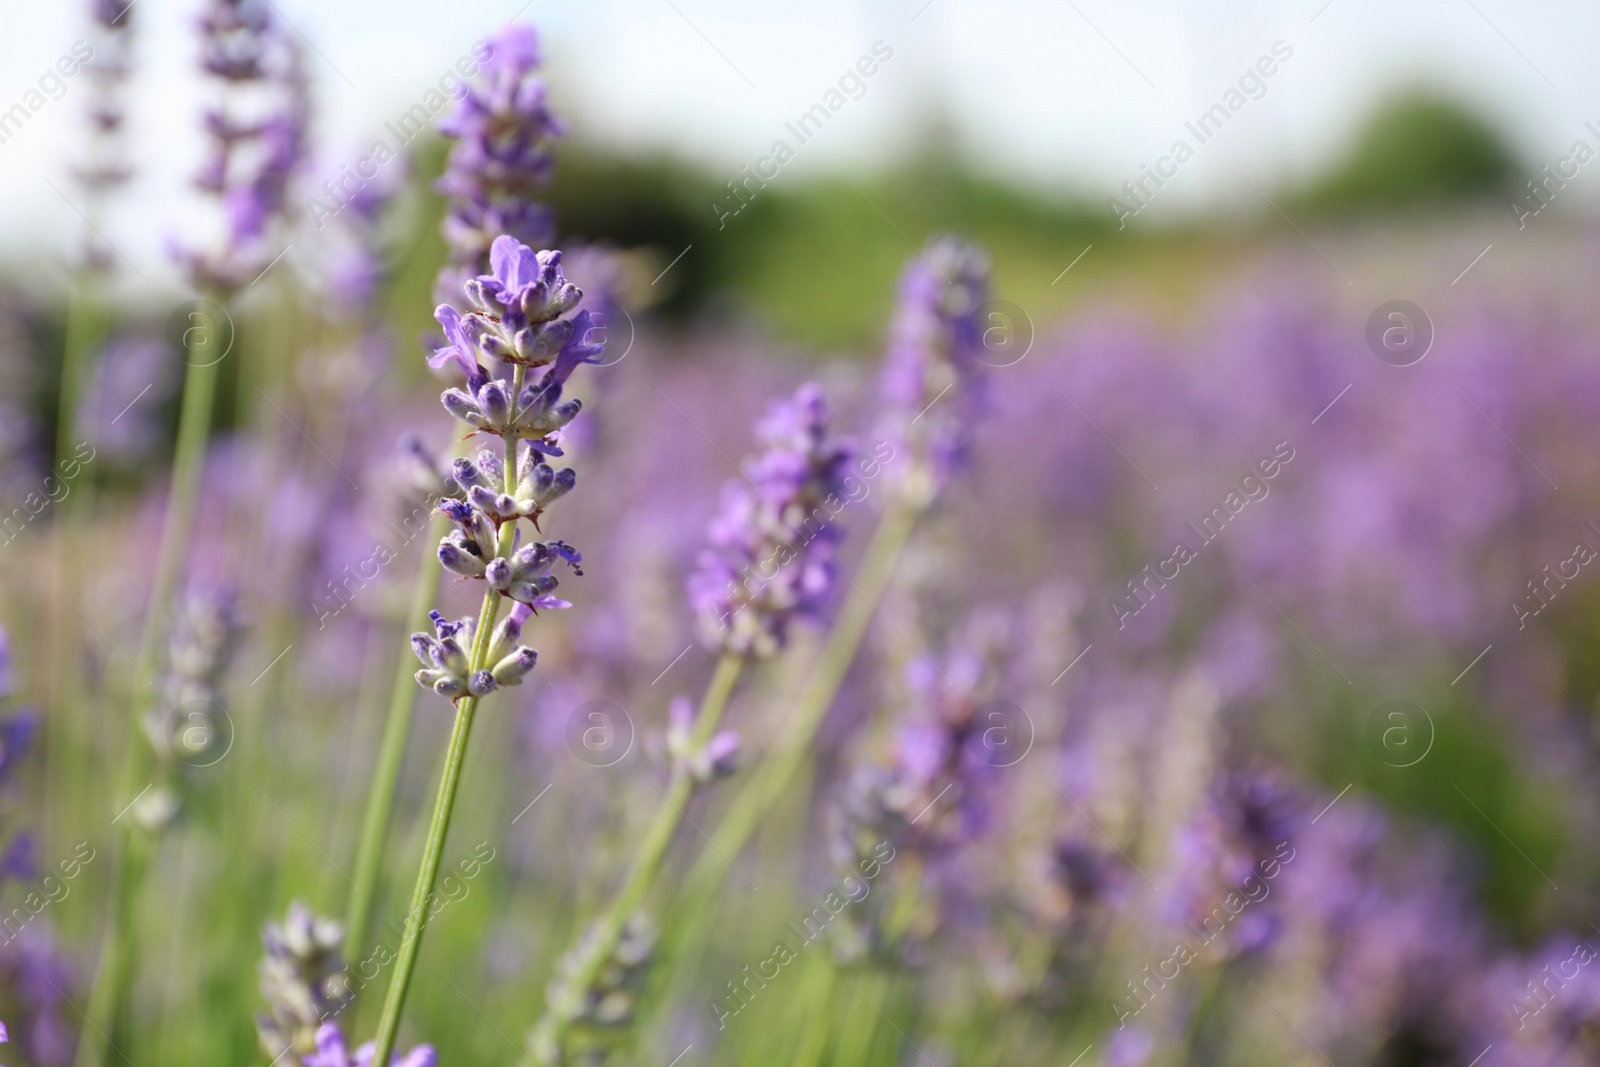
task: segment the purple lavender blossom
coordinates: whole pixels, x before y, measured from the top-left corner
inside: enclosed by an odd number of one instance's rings
[[[920,917],[893,947],[914,957],[925,951],[921,942],[963,902],[966,876],[952,861],[958,850],[974,841],[989,825],[990,789],[1000,766],[1017,755],[994,746],[1001,733],[1014,733],[1020,725],[1012,720],[1016,709],[993,698],[1003,679],[1013,631],[1007,615],[981,610],[968,620],[940,665],[919,656],[908,668],[910,692],[906,717],[897,725],[887,757],[859,768],[840,801],[840,826],[832,845],[833,859],[842,871],[866,870],[885,846],[917,855],[910,863],[922,872]],[[834,951],[850,961],[875,948],[886,938],[880,906],[873,904],[841,925]]]
[[[327,1022],[316,1031],[316,1049],[301,1058],[305,1067],[371,1067],[374,1051],[374,1043],[369,1041],[350,1053],[345,1038],[337,1023]],[[418,1045],[403,1055],[391,1057],[391,1067],[436,1067],[437,1057],[432,1045]]]
[[[211,143],[195,184],[218,198],[224,215],[221,247],[210,249],[182,248],[176,252],[195,287],[225,295],[257,276],[281,251],[269,241],[271,224],[286,213],[289,185],[305,157],[310,112],[303,49],[291,31],[277,21],[272,5],[264,0],[212,0],[198,21],[202,36],[201,68],[224,83],[229,99],[206,112],[203,122]]]
[[[562,540],[520,544],[520,520],[529,519],[536,529],[544,509],[575,487],[575,471],[553,469],[544,459],[561,455],[560,433],[582,408],[577,399],[562,400],[564,384],[579,366],[600,360],[605,345],[591,340],[592,320],[587,310],[562,318],[582,301],[582,292],[562,276],[560,251],[535,251],[504,234],[494,240],[490,255],[492,271],[468,281],[463,289],[474,310],[464,314],[446,303],[435,310],[448,342],[429,361],[434,367],[453,366],[466,374],[468,389],[451,388],[440,398],[447,411],[472,427],[502,437],[505,455],[484,449],[475,460],[457,460],[451,476],[466,497],[440,499],[437,508],[457,525],[438,545],[440,564],[459,576],[484,580],[493,591],[517,603],[493,633],[485,664],[474,672],[469,664],[472,620],[450,623],[438,612],[431,613],[437,635],[413,634],[413,648],[424,665],[417,682],[447,697],[481,696],[500,686],[516,685],[536,665],[536,651],[518,643],[524,621],[538,609],[570,606],[552,594],[559,582],[552,570],[561,564],[581,576],[581,554]],[[491,377],[484,359],[511,378]],[[509,542],[503,544],[505,524],[513,524]]]
[[[60,947],[49,928],[47,917],[38,917],[31,922],[0,949],[0,1003],[6,1004],[13,1040],[25,1062],[43,1067],[63,1067],[72,1061],[76,1028],[79,1023],[67,1000],[75,986],[70,956]]]
[[[353,997],[341,952],[345,933],[340,923],[318,917],[305,905],[297,900],[291,904],[284,923],[267,923],[262,932],[265,955],[259,964],[260,990],[269,1010],[258,1015],[256,1022],[260,1047],[269,1060],[276,1060],[291,1050],[302,1056],[314,1053],[322,1046],[321,1023],[346,1007]]]
[[[87,110],[92,135],[87,139],[85,155],[74,169],[75,176],[89,195],[90,214],[94,215],[103,196],[126,183],[134,173],[124,132],[126,86],[133,69],[132,38],[133,4],[126,0],[90,0],[90,14],[95,24],[92,60],[84,63],[83,69],[92,87]],[[90,271],[102,271],[110,266],[114,252],[92,226],[86,227],[84,263]]]
[[[1270,777],[1255,775],[1230,775],[1204,809],[1178,832],[1173,845],[1175,871],[1162,881],[1172,882],[1166,903],[1170,918],[1205,938],[1222,959],[1262,951],[1272,944],[1282,929],[1276,903],[1243,905],[1271,873],[1293,860],[1297,821],[1290,793]]]
[[[123,467],[135,467],[150,457],[165,433],[160,412],[174,385],[174,368],[170,350],[158,341],[134,338],[120,338],[108,343],[80,400],[77,423],[97,451],[104,453],[109,461]]]
[[[708,530],[709,547],[700,553],[698,569],[688,579],[689,598],[705,645],[739,655],[771,656],[785,646],[789,624],[795,618],[821,620],[836,585],[835,553],[844,533],[834,519],[846,502],[844,479],[856,451],[853,442],[829,436],[830,409],[819,385],[810,382],[790,397],[775,401],[756,428],[763,451],[745,465],[745,482],[730,482],[724,488],[721,509]]]
[[[444,172],[436,187],[452,199],[442,227],[452,262],[441,272],[436,293],[439,300],[450,300],[470,277],[487,273],[492,242],[504,235],[535,248],[550,246],[556,237],[553,213],[533,196],[547,181],[553,162],[549,142],[564,133],[564,124],[547,110],[544,82],[535,74],[541,62],[537,35],[532,25],[511,23],[487,43],[489,54],[481,65],[478,83],[462,89],[453,111],[439,120],[438,130],[454,140]]]
[[[972,423],[982,399],[978,354],[983,346],[982,306],[988,298],[989,270],[987,259],[978,248],[947,236],[933,240],[925,252],[909,260],[902,274],[881,385],[884,408],[878,431],[906,461],[892,464],[893,480],[912,501],[929,500],[968,459],[971,446]]]

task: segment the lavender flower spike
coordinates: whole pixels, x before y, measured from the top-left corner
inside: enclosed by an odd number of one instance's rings
[[[721,510],[709,528],[709,543],[687,585],[691,604],[699,619],[702,638],[709,647],[740,655],[771,656],[784,646],[789,622],[796,617],[820,618],[836,583],[834,555],[843,531],[833,520],[847,502],[845,479],[856,449],[852,442],[829,436],[830,411],[819,385],[804,384],[793,397],[776,401],[756,430],[765,450],[746,466],[747,484],[732,482],[724,490]]]
[[[439,132],[455,140],[437,190],[452,199],[441,229],[450,248],[451,264],[440,273],[438,294],[441,299],[451,298],[471,276],[486,272],[492,240],[503,234],[534,247],[546,247],[554,240],[554,216],[550,209],[534,200],[534,192],[547,181],[553,164],[550,141],[564,132],[564,125],[546,108],[544,83],[535,75],[540,63],[537,34],[531,25],[511,23],[484,45],[488,55],[481,64],[479,83],[461,89],[454,109],[438,121]]]
[[[195,184],[218,197],[224,213],[223,240],[219,249],[180,248],[176,253],[197,288],[229,294],[258,275],[280,252],[269,238],[270,225],[286,213],[289,184],[306,156],[310,108],[302,46],[293,34],[277,21],[273,5],[252,0],[210,0],[198,23],[202,36],[202,67],[231,90],[227,102],[206,112],[205,126],[211,142]],[[267,96],[265,108],[252,97]]]
[[[353,998],[340,950],[345,936],[341,924],[315,916],[305,904],[293,901],[283,923],[268,923],[263,930],[264,956],[259,965],[261,991],[268,1010],[256,1018],[261,1051],[272,1061],[291,1050],[303,1056],[319,1048],[320,1022],[340,1012]]]
[[[412,899],[417,931],[402,943],[380,1017],[372,1058],[384,1062],[393,1050],[443,848],[461,779],[470,728],[481,697],[501,686],[515,685],[536,666],[536,652],[519,643],[524,622],[537,608],[566,606],[551,595],[557,581],[550,570],[561,562],[581,576],[579,552],[562,541],[519,544],[523,518],[536,523],[544,508],[574,487],[574,474],[557,474],[539,457],[560,454],[560,429],[578,413],[578,401],[561,399],[564,383],[581,365],[600,361],[604,344],[590,341],[591,319],[586,311],[568,317],[583,295],[561,275],[559,251],[536,251],[503,234],[491,245],[491,270],[463,286],[474,309],[466,314],[447,304],[435,311],[449,344],[434,355],[434,366],[452,363],[464,372],[470,392],[452,388],[441,398],[447,410],[473,427],[501,437],[502,455],[487,452],[453,467],[453,478],[467,496],[442,500],[438,506],[458,527],[440,545],[440,562],[460,575],[485,581],[481,626],[494,625],[507,598],[515,604],[491,634],[475,633],[471,617],[452,623],[437,611],[430,613],[437,635],[413,634],[411,644],[424,666],[416,681],[456,702],[455,726]],[[336,1031],[328,1035],[328,1051],[310,1067],[346,1067],[343,1040]],[[407,1067],[432,1067],[432,1052],[413,1063],[414,1049]],[[510,377],[490,376],[485,361]]]
[[[981,401],[979,353],[983,345],[982,307],[989,295],[989,268],[986,256],[977,247],[947,236],[933,240],[925,253],[911,259],[902,274],[881,385],[885,409],[877,432],[907,461],[890,465],[891,482],[913,503],[927,504],[967,460],[976,408]]]

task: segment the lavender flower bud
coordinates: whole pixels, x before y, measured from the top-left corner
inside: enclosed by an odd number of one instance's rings
[[[411,638],[413,650],[425,668],[414,675],[419,685],[451,698],[465,694],[475,684],[481,684],[480,672],[469,679],[470,664],[465,646],[470,646],[476,622],[470,615],[454,622],[448,621],[439,611],[431,611],[430,615],[438,637],[416,632]]]
[[[581,987],[576,980],[596,955],[601,931],[597,924],[590,926],[570,951],[557,963],[556,975],[547,992],[548,1013],[530,1037],[530,1049],[537,1063],[567,1063],[549,1030],[560,1019],[559,1025],[575,1025],[587,1028],[608,1029],[622,1026],[631,1020],[638,993],[653,958],[656,939],[654,927],[646,915],[636,914],[628,919],[614,948],[603,957],[594,979]]]
[[[447,498],[439,501],[436,508],[452,521],[463,524],[469,524],[472,519],[472,507],[465,501],[452,498]],[[463,466],[475,479],[476,475],[476,469],[472,467],[469,461],[459,459],[455,468],[458,478],[462,478]],[[466,485],[470,483],[464,480],[460,483]]]
[[[504,384],[496,380],[491,380],[483,385],[477,392],[476,400],[484,419],[485,427],[499,432],[508,426],[511,415],[511,401]]]
[[[488,659],[497,662],[516,651],[518,646],[524,624],[532,613],[529,606],[516,602],[507,617],[498,624],[493,634]]]
[[[524,676],[535,668],[537,660],[536,650],[523,646],[496,662],[492,672],[495,681],[504,686],[513,686],[519,684]]]
[[[451,530],[439,544],[438,557],[442,565],[451,572],[466,577],[484,577],[486,568],[478,549],[462,530]]]
[[[458,419],[476,427],[484,426],[485,421],[476,400],[458,388],[450,388],[441,395],[441,401],[447,412]]]

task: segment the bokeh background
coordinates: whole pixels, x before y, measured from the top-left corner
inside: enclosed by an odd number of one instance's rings
[[[84,4],[9,7],[0,53],[0,620],[10,637],[3,696],[37,723],[0,738],[7,841],[0,1002],[17,1065],[72,1063],[109,913],[110,863],[124,816],[162,826],[130,915],[132,984],[108,1063],[259,1063],[261,929],[296,901],[340,917],[425,538],[406,536],[398,443],[408,430],[442,453],[453,443],[429,367],[447,139],[430,130],[382,170],[386,201],[365,230],[316,223],[325,191],[462,56],[513,19],[539,28],[551,109],[567,123],[543,199],[620,308],[572,443],[582,482],[552,531],[585,551],[571,611],[540,617],[540,677],[496,697],[482,717],[447,858],[489,856],[431,927],[404,1032],[451,1063],[521,1063],[557,958],[608,898],[659,799],[670,701],[702,690],[715,661],[698,643],[682,584],[769,399],[819,380],[840,430],[872,443],[883,348],[901,274],[934,234],[956,233],[987,250],[994,298],[970,406],[971,457],[908,543],[804,768],[692,923],[672,892],[781,730],[829,630],[815,627],[747,679],[729,715],[742,740],[739,772],[694,801],[652,904],[664,935],[611,1056],[631,1063],[1586,1064],[1600,1058],[1600,873],[1588,844],[1600,830],[1599,609],[1590,565],[1600,554],[1600,363],[1594,351],[1600,76],[1588,53],[1600,12],[1578,5],[1459,2],[746,4],[712,2],[269,5],[304,51],[314,114],[277,259],[237,297],[184,587],[195,606],[172,643],[213,640],[200,754],[167,765],[166,812],[118,781],[121,752],[149,741],[125,711],[170,477],[183,365],[171,345],[173,314],[191,297],[171,246],[216,227],[190,182],[204,151],[192,3],[136,0],[113,162],[130,173],[112,195],[90,196],[94,61],[9,132],[3,117],[78,40],[100,42]],[[887,823],[906,860],[825,941],[801,947],[792,930],[839,883],[839,842],[862,824],[862,776],[914,763],[928,725],[998,716],[1017,758],[960,760]],[[449,726],[448,703],[420,692],[373,925],[401,914]],[[889,56],[803,145],[788,127],[879,45]],[[574,745],[571,725],[599,707],[628,742],[614,762]],[[842,573],[852,575],[884,503],[872,494],[845,513]],[[374,284],[358,308],[338,283],[352,245],[371,253]],[[63,403],[64,352],[92,338],[82,395]],[[797,149],[773,179],[732,190],[781,138]],[[797,950],[775,979],[739,985],[781,938]],[[369,1032],[382,983],[358,996],[347,1025]],[[1183,139],[1194,151],[1158,183],[1146,176]],[[452,616],[476,599],[446,578],[437,595]],[[1229,116],[1203,143],[1190,126],[1219,102]]]

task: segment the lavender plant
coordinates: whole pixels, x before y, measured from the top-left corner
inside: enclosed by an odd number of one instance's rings
[[[812,742],[851,665],[882,594],[892,578],[897,559],[921,515],[934,503],[942,486],[964,461],[974,401],[960,393],[950,398],[945,395],[975,381],[982,336],[977,316],[987,293],[987,261],[973,246],[945,237],[908,262],[902,276],[882,385],[884,442],[872,452],[895,489],[851,585],[855,595],[835,621],[818,662],[798,696],[785,734],[772,746],[729,807],[684,880],[678,931],[683,944],[701,935],[715,890],[725,875],[729,858],[742,850],[762,818],[771,810],[807,759]],[[948,406],[935,413],[938,403],[948,399]],[[932,419],[924,426],[919,414]]]
[[[604,345],[590,342],[591,316],[584,310],[565,318],[583,296],[560,272],[560,251],[536,252],[504,234],[491,247],[492,272],[470,280],[463,289],[470,307],[465,314],[447,303],[435,311],[448,342],[429,362],[437,368],[452,367],[464,375],[466,388],[452,387],[440,397],[446,409],[473,430],[501,437],[502,453],[458,464],[457,481],[468,486],[466,500],[442,502],[439,508],[456,526],[439,545],[439,561],[456,575],[485,582],[480,615],[453,622],[432,611],[436,634],[414,633],[411,646],[423,664],[417,683],[455,701],[456,714],[442,778],[396,964],[375,1039],[374,1061],[386,1064],[394,1044],[452,814],[473,721],[481,698],[499,687],[516,685],[536,666],[536,651],[519,643],[524,622],[538,609],[568,606],[553,596],[559,564],[581,574],[579,554],[561,541],[521,543],[524,518],[537,530],[545,508],[573,486],[576,476],[566,467],[559,475],[545,459],[561,456],[560,434],[582,408],[576,400],[563,400],[564,386],[578,366],[599,361]],[[506,598],[515,605],[503,621],[496,622]],[[484,361],[496,369],[510,378],[492,376]]]
[[[273,1063],[290,1053],[304,1060],[314,1053],[326,1055],[322,1027],[348,1005],[353,997],[341,951],[344,931],[337,922],[317,917],[305,904],[293,901],[283,923],[268,923],[263,930],[264,957],[259,964],[261,994],[268,1009],[257,1016],[256,1027],[262,1053]]]
[[[564,123],[547,109],[545,84],[537,74],[541,60],[537,33],[531,25],[511,23],[490,40],[478,83],[464,88],[453,110],[439,121],[439,131],[453,140],[445,170],[436,187],[451,200],[442,227],[450,253],[450,264],[440,272],[435,292],[443,300],[452,299],[472,277],[489,271],[492,242],[504,234],[537,249],[550,246],[555,238],[555,213],[536,198],[554,166],[550,143],[565,131]]]
[[[457,300],[471,280],[494,270],[488,253],[496,236],[507,236],[534,248],[548,247],[554,240],[554,213],[532,198],[552,165],[547,142],[561,131],[561,123],[546,109],[544,84],[535,76],[539,61],[536,31],[529,25],[510,23],[487,43],[489,58],[480,69],[480,83],[464,87],[453,110],[439,121],[439,130],[454,141],[440,189],[451,197],[451,205],[441,225],[451,257],[438,273],[434,290],[441,301]],[[365,942],[394,795],[410,729],[415,693],[405,659],[399,660],[392,684],[378,760],[371,783],[356,860],[357,879],[346,911],[346,928],[353,952],[359,954]],[[441,557],[429,557],[417,568],[408,623],[423,616],[438,581]],[[440,486],[436,462],[425,461],[424,491],[432,497],[463,494],[467,490],[449,474]],[[437,369],[465,369],[460,360],[433,361]],[[448,515],[441,510],[436,521],[436,537],[444,536]],[[462,472],[481,479],[482,468],[469,462]],[[493,455],[484,463],[493,470]]]
[[[147,714],[143,726],[161,776],[136,802],[128,815],[150,834],[163,830],[182,810],[183,768],[204,765],[224,740],[223,707],[220,701],[220,687],[241,631],[234,597],[230,590],[195,588],[184,598],[174,623],[167,658],[166,680],[161,697]]]
[[[667,744],[672,757],[671,780],[660,808],[610,905],[561,960],[547,993],[544,1013],[526,1039],[530,1055],[540,1064],[555,1065],[601,1059],[627,1036],[617,1031],[634,1020],[637,992],[655,942],[651,921],[640,909],[657,878],[686,806],[698,787],[730,771],[738,736],[716,730],[747,659],[773,656],[785,647],[791,622],[800,617],[818,617],[835,588],[833,554],[841,534],[831,517],[843,506],[843,480],[854,454],[854,445],[830,436],[830,412],[820,387],[807,383],[792,397],[775,402],[756,429],[763,451],[744,468],[745,483],[728,482],[698,568],[688,580],[689,599],[699,618],[703,643],[722,654],[698,712],[692,716],[685,704],[675,704]]]
[[[175,253],[195,288],[220,303],[262,271],[278,253],[269,250],[275,222],[286,212],[289,184],[304,157],[309,108],[301,46],[276,19],[270,5],[253,0],[213,0],[199,20],[202,70],[224,84],[227,99],[203,116],[209,149],[195,184],[220,202],[224,217],[221,240],[211,247],[175,248]],[[140,724],[157,695],[148,691],[159,668],[175,591],[191,539],[221,357],[207,351],[187,361],[172,480],[134,671],[141,684],[132,685],[132,721]],[[112,899],[87,1016],[88,1026],[78,1048],[77,1067],[100,1067],[125,996],[130,966],[126,944],[133,891],[145,866],[147,842],[125,841],[112,861]],[[124,795],[135,793],[142,762],[139,745],[127,743],[120,784]],[[204,347],[206,330],[198,330],[200,344]]]
[[[74,172],[84,196],[86,230],[77,263],[78,275],[68,316],[59,391],[56,459],[69,455],[78,443],[78,406],[93,354],[106,330],[106,313],[102,306],[104,283],[113,263],[113,252],[100,230],[108,200],[133,176],[123,100],[134,68],[132,4],[121,0],[89,0],[89,10],[96,40],[91,46],[92,60],[84,66],[94,91],[86,111],[90,130],[83,158]]]
[[[956,875],[952,857],[988,826],[992,782],[1009,753],[995,745],[1002,732],[1016,725],[997,726],[991,717],[1004,679],[1012,629],[1003,614],[977,613],[957,636],[958,646],[944,659],[943,666],[918,658],[909,666],[910,697],[903,718],[894,725],[891,749],[885,757],[858,768],[839,803],[839,827],[833,843],[833,858],[841,870],[853,873],[887,841],[895,855],[905,854],[893,873],[900,884],[892,894],[879,887],[873,904],[832,927],[836,958],[847,965],[873,959],[915,963],[941,924],[941,898]]]

